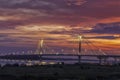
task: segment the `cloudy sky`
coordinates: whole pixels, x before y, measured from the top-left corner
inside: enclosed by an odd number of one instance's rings
[[[101,49],[106,50],[119,50],[120,48],[120,0],[0,0],[0,47],[8,47],[6,48],[13,47],[25,48],[28,47],[34,48],[37,46],[38,40],[43,39],[45,40],[45,44],[50,47],[53,48],[66,48],[70,49],[77,48],[77,40],[78,40],[77,36],[80,34],[84,35],[88,40],[92,42]],[[88,48],[88,46],[84,44],[82,45],[86,48]]]

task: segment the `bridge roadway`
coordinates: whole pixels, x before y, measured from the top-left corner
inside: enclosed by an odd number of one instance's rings
[[[107,63],[107,59],[112,58],[114,59],[114,64],[117,64],[118,60],[117,62],[118,58],[120,61],[120,55],[85,55],[81,54],[83,55],[73,54],[56,54],[58,55],[54,54],[43,54],[42,57],[47,56],[75,56],[79,58],[77,59],[71,59],[67,58],[69,59],[61,58],[57,60],[63,59],[61,60],[78,60],[79,64],[81,61],[98,61],[100,65],[101,64],[103,63],[106,64]],[[98,59],[96,60],[92,60],[88,58],[89,59],[82,59],[82,57],[90,57]]]
[[[4,55],[0,56],[0,58],[3,57],[10,57],[14,56],[12,57],[19,56],[75,56],[88,57],[118,57],[119,59],[120,55],[105,55],[101,54],[103,55],[97,55],[96,53],[96,55],[82,54],[78,55],[80,54],[25,54],[23,55],[6,55],[2,56]]]
[[[80,62],[85,60],[85,59],[82,59],[82,57],[92,57],[89,59],[90,58],[86,59],[87,61],[93,61],[95,61],[90,59],[92,58],[96,58],[99,63],[101,64],[102,63],[106,63],[107,59],[109,58],[113,58],[115,63],[116,61],[117,63],[117,59],[120,59],[120,55],[86,55],[88,54],[85,55],[81,54],[83,55],[73,54],[41,54],[43,55],[37,54],[30,54],[28,55],[8,55],[0,56],[0,59],[4,59],[17,60],[61,60],[65,61],[63,60],[68,61],[76,61]],[[72,58],[70,57],[74,57],[73,56],[77,58]]]
[[[88,57],[120,57],[120,55],[96,55],[98,54],[94,55],[90,55],[86,54],[87,55],[81,54],[83,55],[73,54],[43,54],[40,56],[75,56]]]
[[[86,57],[90,57],[103,58],[111,58],[109,57],[114,58],[120,58],[120,55],[86,55],[88,54],[85,55],[81,54],[83,55],[73,54],[32,54],[26,55],[28,54],[24,55],[8,55],[0,56],[0,58],[13,58],[11,57],[15,58],[16,56],[16,58],[21,57],[26,57],[27,58],[28,57],[33,58],[31,57],[36,57],[40,56],[45,57],[49,57],[50,55],[50,57],[54,56],[58,57],[56,56],[67,56],[65,57],[69,56],[68,57],[72,56],[70,57],[74,56],[78,57],[76,56]]]

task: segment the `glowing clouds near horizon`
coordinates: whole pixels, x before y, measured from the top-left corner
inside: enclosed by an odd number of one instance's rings
[[[39,25],[35,26],[34,25],[30,26],[29,25],[27,26],[20,26],[15,28],[18,30],[29,32],[33,32],[32,31],[36,32],[41,31],[42,32],[46,32],[59,31],[57,32],[62,31],[69,31],[70,29],[70,28],[63,26],[59,26],[55,25],[57,26],[52,25],[46,26],[37,26]]]

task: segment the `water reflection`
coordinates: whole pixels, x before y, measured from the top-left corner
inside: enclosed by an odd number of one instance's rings
[[[48,62],[44,61],[41,62],[37,60],[10,60],[4,59],[0,59],[0,64],[1,66],[5,66],[7,64],[11,65],[18,64],[19,66],[22,65],[28,66],[37,65],[45,65],[52,64],[50,65],[55,64],[58,62],[50,62],[46,61]]]

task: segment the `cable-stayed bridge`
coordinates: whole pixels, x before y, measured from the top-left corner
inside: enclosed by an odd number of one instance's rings
[[[105,63],[105,64],[107,63],[109,59],[113,59],[114,60],[114,64],[115,63],[119,62],[120,56],[120,55],[109,54],[111,53],[109,52],[104,51],[98,47],[90,41],[84,36],[78,36],[78,47],[77,49],[73,49],[69,50],[69,49],[65,52],[66,49],[63,49],[55,50],[46,46],[43,39],[41,40],[39,40],[38,45],[36,51],[32,51],[24,52],[25,51],[21,52],[24,54],[19,53],[21,54],[17,53],[19,54],[14,53],[6,55],[1,55],[0,58],[3,59],[7,59],[14,60],[12,59],[19,60],[39,60],[41,62],[44,60],[54,60],[58,61],[56,60],[63,61],[77,61],[79,63],[83,62],[85,60],[92,61],[94,59],[98,61],[99,63],[100,64]],[[83,47],[85,47],[86,47],[87,45],[87,49]],[[87,59],[83,58],[86,57],[87,57]],[[84,43],[84,46],[83,45]],[[29,54],[26,54],[27,53]]]

